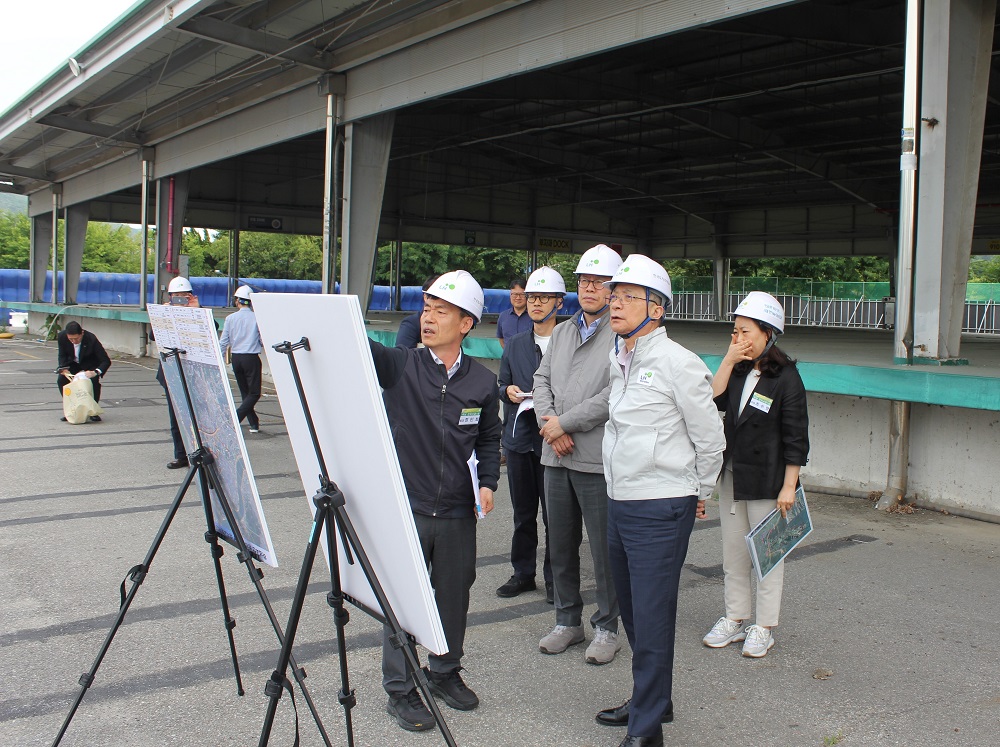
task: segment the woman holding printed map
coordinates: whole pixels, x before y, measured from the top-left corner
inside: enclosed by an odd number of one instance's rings
[[[784,514],[794,503],[800,468],[806,464],[809,449],[806,393],[794,361],[774,344],[784,330],[784,313],[781,304],[769,294],[753,290],[735,310],[732,341],[712,383],[716,406],[725,413],[724,423],[727,446],[718,486],[723,546],[725,613],[702,640],[707,647],[722,648],[733,642],[744,641],[742,655],[760,659],[774,646],[773,628],[778,625],[783,583],[783,563],[779,563],[757,586],[755,623],[748,625],[752,612],[751,583],[752,563],[745,536],[776,507]]]

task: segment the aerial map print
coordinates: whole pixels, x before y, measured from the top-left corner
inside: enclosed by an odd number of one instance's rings
[[[256,559],[277,568],[277,560],[256,487],[244,441],[236,417],[236,412],[225,366],[210,309],[150,304],[147,310],[160,352],[170,348],[184,350],[184,354],[163,360],[163,368],[169,393],[188,454],[197,449],[196,425],[202,444],[214,457],[221,484],[248,549]],[[214,488],[211,495],[216,532],[234,545],[235,539]],[[180,359],[191,400],[194,418],[185,405],[186,399],[177,360]]]
[[[793,549],[811,532],[813,528],[804,491],[800,484],[796,491],[796,499],[787,513],[787,518],[783,518],[777,508],[769,514],[746,537],[748,546],[758,578],[761,581]]]

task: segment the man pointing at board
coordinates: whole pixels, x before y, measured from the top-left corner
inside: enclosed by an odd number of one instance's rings
[[[462,353],[461,342],[481,318],[484,306],[484,291],[469,273],[461,270],[444,273],[425,291],[419,331],[424,348],[389,348],[369,340],[411,509],[449,648],[445,655],[429,654],[428,678],[431,691],[453,708],[472,711],[480,701],[460,676],[470,592],[476,573],[476,512],[490,513],[499,477],[499,448],[501,432],[496,377],[487,368]],[[389,696],[387,710],[404,730],[421,731],[434,728],[436,722],[407,673],[403,651],[393,648],[386,633],[383,646],[383,685]],[[478,458],[478,484],[473,486],[469,463],[474,453]]]

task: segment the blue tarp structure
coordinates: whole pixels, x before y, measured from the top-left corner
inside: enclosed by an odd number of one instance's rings
[[[122,273],[98,273],[82,272],[77,295],[77,303],[107,306],[137,306],[139,302],[139,275]],[[321,293],[321,281],[276,279],[240,278],[240,284],[246,284],[258,292],[287,293]],[[190,278],[194,291],[204,307],[225,307],[229,301],[228,278],[223,276]],[[30,301],[29,270],[0,269],[0,300],[10,303]],[[505,289],[485,289],[486,313],[497,314],[510,308],[509,291]],[[392,309],[393,289],[388,286],[374,286],[369,310],[380,311]],[[401,306],[403,311],[418,311],[422,306],[422,291],[420,286],[406,286],[401,288]],[[575,313],[579,308],[575,292],[566,296],[560,316]],[[147,297],[152,303],[158,300],[154,290],[155,277],[151,274],[147,278]],[[44,301],[51,299],[52,275],[50,270],[46,275]],[[63,273],[59,272],[58,297],[62,297]]]

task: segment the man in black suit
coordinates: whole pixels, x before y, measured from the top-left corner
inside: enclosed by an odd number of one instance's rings
[[[95,402],[100,402],[101,386],[100,380],[110,368],[111,361],[99,340],[92,332],[85,331],[77,321],[71,321],[57,337],[58,353],[58,373],[57,386],[60,392],[70,381],[69,377],[83,371],[91,380]],[[97,423],[101,420],[100,416],[94,415],[89,419]]]

